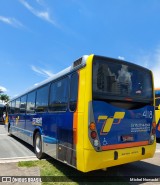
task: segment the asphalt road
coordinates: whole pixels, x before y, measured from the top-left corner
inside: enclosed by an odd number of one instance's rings
[[[20,140],[15,137],[11,136],[9,136],[4,127],[4,125],[0,125],[0,163],[13,162],[29,160],[37,160],[36,156],[35,155],[32,147],[24,142]]]

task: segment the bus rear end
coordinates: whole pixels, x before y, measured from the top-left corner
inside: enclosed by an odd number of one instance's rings
[[[157,142],[160,142],[160,88],[156,88],[158,89],[155,89],[155,113],[156,127],[156,136]]]
[[[155,130],[154,107],[153,80],[151,71],[142,67],[127,62],[98,56],[93,56],[91,71],[92,90],[91,99],[88,104],[88,124],[87,129],[88,133],[84,141],[84,167],[83,171],[89,171],[104,168],[152,157],[155,151]]]

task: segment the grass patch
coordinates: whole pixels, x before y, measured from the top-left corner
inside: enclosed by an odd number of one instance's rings
[[[42,178],[48,178],[44,180],[48,181],[50,182],[43,182],[42,185],[50,185],[54,184],[59,185],[67,185],[65,184],[74,185],[82,184],[87,185],[93,185],[91,184],[97,185],[101,184],[102,185],[106,184],[109,185],[129,185],[129,183],[127,182],[123,182],[123,178],[124,177],[119,177],[116,174],[115,167],[113,170],[110,168],[111,170],[104,171],[100,170],[98,170],[86,173],[81,172],[71,167],[56,160],[52,158],[48,158],[50,159],[35,161],[28,161],[20,162],[18,163],[18,167],[39,167],[40,169],[40,173]],[[91,179],[96,177],[99,176],[107,178],[108,177],[115,175],[114,179],[116,178],[117,180],[117,182],[87,182],[87,178]],[[85,179],[84,182],[80,182],[78,181],[82,181],[82,179]],[[57,180],[59,182],[54,182]],[[122,182],[118,182],[118,181],[122,181]]]

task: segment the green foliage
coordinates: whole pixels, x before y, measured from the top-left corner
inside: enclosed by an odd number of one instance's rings
[[[9,96],[6,94],[1,94],[0,96],[0,100],[1,100],[5,103],[9,101]]]

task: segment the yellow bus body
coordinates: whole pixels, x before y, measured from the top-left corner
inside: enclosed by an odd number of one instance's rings
[[[92,63],[93,55],[90,55],[88,59],[87,58],[86,66],[83,68],[79,70],[79,82],[80,82],[79,86],[78,107],[76,115],[77,117],[76,129],[77,133],[77,142],[76,146],[77,160],[77,169],[81,171],[86,172],[94,170],[101,169],[109,167],[127,163],[137,161],[144,159],[153,157],[153,156],[155,152],[156,145],[156,141],[155,140],[153,144],[144,146],[135,147],[120,149],[104,151],[100,152],[96,152],[90,142],[88,135],[88,123],[89,117],[88,113],[89,107],[89,103],[92,99]],[[114,158],[114,153],[117,152],[118,154],[118,158],[116,161]],[[145,150],[145,154],[143,154],[143,150]]]

